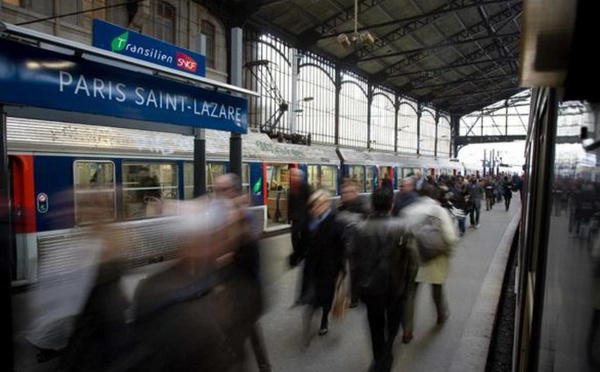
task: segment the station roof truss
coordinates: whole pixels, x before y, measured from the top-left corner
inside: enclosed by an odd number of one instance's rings
[[[522,0],[432,0],[425,2],[414,0],[358,0],[356,30],[355,34],[355,0],[262,0],[250,17],[249,24],[274,35],[302,50],[307,50],[326,57],[345,70],[353,71],[368,78],[369,82],[390,88],[401,96],[408,97],[450,114],[460,116],[483,109],[491,104],[508,98],[523,90],[518,84],[519,61],[518,57],[521,28],[520,21],[523,10]],[[344,46],[338,37],[344,33],[351,41]],[[367,31],[374,39],[362,37]],[[245,2],[229,0],[234,3]]]

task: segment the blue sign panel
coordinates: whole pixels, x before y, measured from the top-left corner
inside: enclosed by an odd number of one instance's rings
[[[205,57],[196,53],[159,40],[121,27],[98,19],[93,19],[93,46],[113,52],[178,70],[205,77]]]
[[[122,118],[228,131],[238,133],[247,133],[247,113],[248,105],[246,99],[208,90],[167,79],[127,70],[56,52],[41,49],[0,38],[0,102],[18,105],[34,106],[51,109],[103,115]]]

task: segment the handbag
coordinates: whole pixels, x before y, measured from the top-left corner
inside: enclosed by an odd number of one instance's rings
[[[345,273],[340,273],[337,280],[335,293],[331,311],[334,319],[340,320],[345,318],[349,308],[350,300],[344,287],[345,277]]]

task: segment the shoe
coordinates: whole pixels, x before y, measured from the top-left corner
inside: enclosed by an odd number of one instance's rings
[[[480,224],[477,224],[475,227],[477,230],[480,226]]]
[[[402,339],[402,343],[407,344],[409,344],[413,338],[413,334],[412,331],[409,331],[404,333]]]
[[[450,313],[451,312],[447,311],[441,316],[438,316],[437,323],[439,325],[444,324],[448,319],[450,315]]]
[[[323,336],[327,334],[328,333],[328,329],[326,325],[325,327],[321,327],[318,332],[319,336]]]

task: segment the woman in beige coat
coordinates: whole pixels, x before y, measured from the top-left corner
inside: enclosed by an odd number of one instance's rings
[[[437,323],[442,324],[446,321],[449,315],[448,305],[443,285],[446,281],[449,273],[450,259],[455,245],[458,240],[452,218],[447,210],[440,206],[437,195],[439,191],[427,183],[420,192],[421,197],[403,210],[401,216],[411,227],[421,226],[428,217],[436,217],[441,223],[441,232],[445,241],[448,245],[448,250],[446,254],[442,254],[420,265],[414,285],[407,298],[403,322],[403,343],[409,343],[413,337],[413,323],[416,291],[419,283],[430,283],[432,287],[432,293],[437,312]]]

